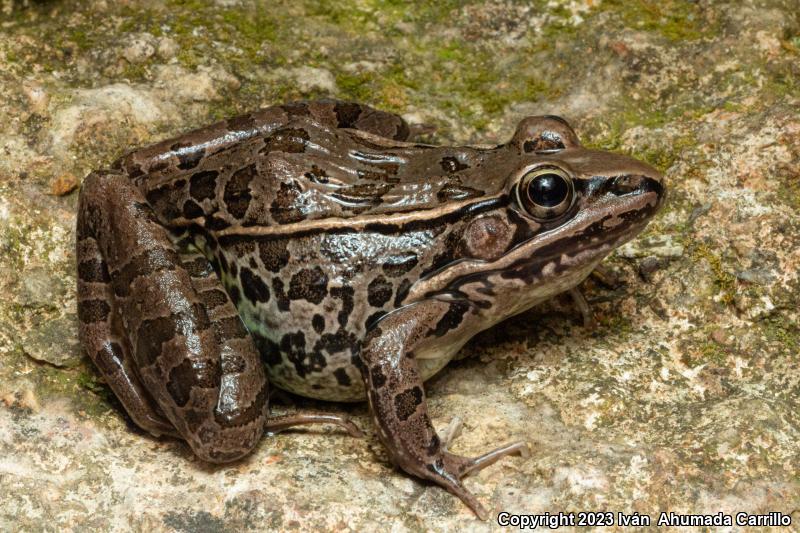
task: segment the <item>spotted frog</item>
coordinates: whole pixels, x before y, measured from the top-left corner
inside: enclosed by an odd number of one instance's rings
[[[508,454],[523,452],[527,445],[517,441],[472,459],[451,453],[430,422],[423,382],[444,367],[473,335],[580,283],[606,254],[638,234],[661,206],[665,191],[662,177],[652,167],[625,156],[583,148],[569,124],[555,115],[523,118],[509,142],[495,146],[440,146],[407,142],[411,129],[401,117],[358,104],[327,100],[274,106],[221,122],[130,153],[85,179],[80,196],[77,227],[78,307],[82,345],[134,421],[153,435],[173,435],[186,441],[201,460],[219,463],[237,460],[252,450],[265,432],[302,424],[332,421],[357,436],[359,430],[345,417],[313,413],[269,417],[268,383],[300,395],[332,401],[368,401],[377,432],[393,462],[409,473],[436,483],[462,499],[481,518],[487,509],[463,486],[462,478]]]

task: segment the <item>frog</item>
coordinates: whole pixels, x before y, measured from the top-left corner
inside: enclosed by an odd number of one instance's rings
[[[229,463],[249,455],[264,436],[303,424],[332,423],[359,437],[362,431],[347,417],[313,411],[271,417],[268,406],[270,386],[307,397],[334,402],[367,401],[372,421],[391,461],[405,472],[448,490],[484,520],[489,512],[464,484],[465,477],[511,454],[528,454],[527,442],[514,441],[472,458],[450,452],[451,437],[436,432],[429,413],[424,382],[444,368],[473,336],[560,293],[573,292],[605,256],[640,233],[663,204],[666,186],[658,170],[629,156],[585,148],[568,121],[555,115],[525,116],[507,143],[451,146],[413,141],[414,127],[399,115],[354,102],[325,99],[275,105],[222,121],[128,153],[83,179],[76,228],[77,298],[80,343],[135,424],[155,436],[171,436],[185,441],[201,461]]]

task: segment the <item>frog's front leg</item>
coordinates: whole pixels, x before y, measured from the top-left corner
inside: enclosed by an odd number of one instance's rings
[[[224,462],[242,457],[253,449],[266,429],[281,429],[294,425],[320,422],[339,423],[354,434],[352,424],[330,417],[300,415],[267,420],[267,383],[260,357],[236,310],[204,258],[183,263],[169,235],[129,176],[109,172],[98,172],[86,177],[81,194],[77,232],[77,252],[79,268],[78,305],[81,342],[137,424],[156,434],[179,434],[203,461]]]
[[[489,516],[482,504],[463,486],[461,479],[469,473],[488,466],[504,456],[514,453],[524,453],[527,449],[525,442],[517,442],[501,447],[475,458],[462,457],[448,452],[434,429],[428,414],[424,389],[414,350],[429,336],[438,334],[437,323],[452,321],[452,311],[463,313],[464,302],[425,300],[400,309],[386,316],[367,333],[361,351],[362,371],[372,415],[382,441],[387,448],[392,461],[408,473],[430,480],[457,496],[483,520]]]

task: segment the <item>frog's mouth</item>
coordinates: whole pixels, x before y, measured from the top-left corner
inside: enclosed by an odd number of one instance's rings
[[[462,294],[472,301],[478,301],[511,291],[535,292],[542,299],[570,288],[580,282],[611,251],[638,235],[660,208],[664,199],[664,186],[659,175],[628,175],[600,180],[607,185],[596,188],[575,216],[558,226],[536,235],[514,247],[495,261],[467,260],[459,262],[429,278],[421,280],[411,288],[405,302],[411,301],[438,293]]]

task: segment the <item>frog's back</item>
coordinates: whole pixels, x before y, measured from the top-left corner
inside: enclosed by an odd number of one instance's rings
[[[303,395],[333,400],[364,399],[358,365],[358,345],[371,324],[402,304],[414,282],[453,260],[465,211],[472,211],[476,205],[497,200],[503,180],[487,180],[486,165],[501,161],[495,149],[437,147],[403,142],[349,128],[335,127],[307,113],[281,114],[272,107],[257,117],[265,126],[256,133],[241,117],[144,150],[119,162],[139,186],[161,222],[180,238],[189,237],[212,263],[264,357],[272,382]],[[205,136],[216,138],[214,145],[205,141]]]
[[[308,117],[294,118],[278,129],[230,145],[221,150],[206,154],[195,166],[176,176],[170,175],[160,179],[158,169],[152,170],[143,186],[148,199],[164,222],[174,226],[187,226],[193,223],[215,231],[243,227],[265,227],[335,219],[378,217],[436,209],[454,202],[465,202],[498,192],[499,183],[485,181],[485,164],[495,164],[492,150],[442,147],[407,143],[383,138],[356,130],[328,127]]]

